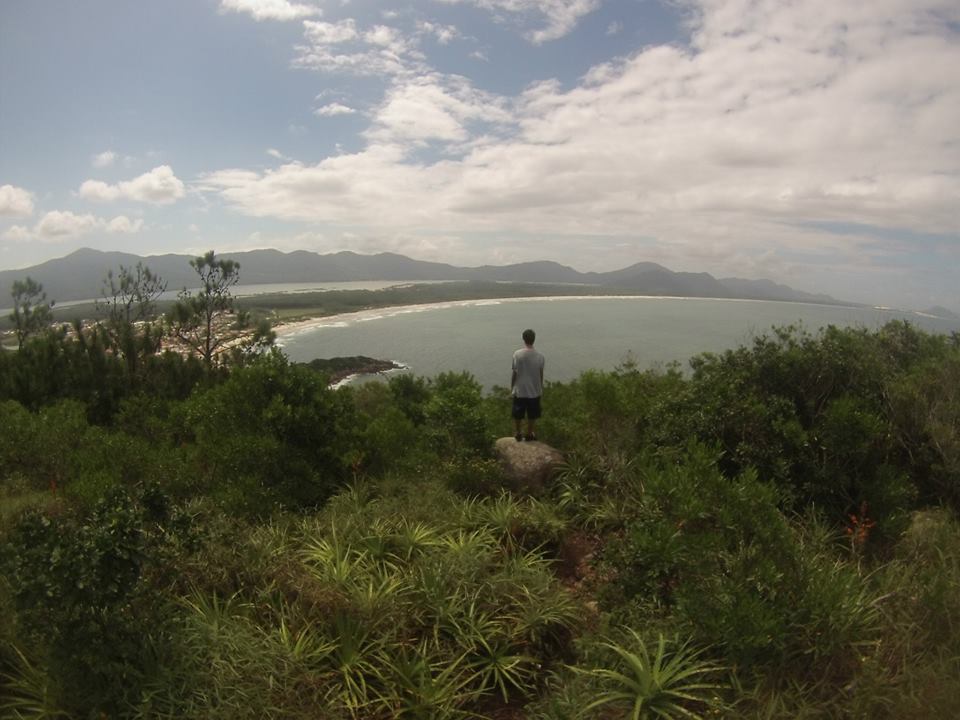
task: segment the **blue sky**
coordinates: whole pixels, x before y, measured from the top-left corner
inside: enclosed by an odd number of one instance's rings
[[[4,0],[0,5],[0,269],[23,268],[86,247],[150,254],[254,249],[381,252],[467,265],[553,259],[583,270],[612,270],[641,260],[723,276],[761,277],[850,300],[919,309],[938,304],[960,311],[960,30],[960,5],[954,0],[522,0],[422,0],[411,2],[292,0]]]

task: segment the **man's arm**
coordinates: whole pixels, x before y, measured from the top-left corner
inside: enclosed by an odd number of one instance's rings
[[[511,390],[512,391],[516,383],[517,377],[517,372],[515,368],[512,372],[510,388]]]

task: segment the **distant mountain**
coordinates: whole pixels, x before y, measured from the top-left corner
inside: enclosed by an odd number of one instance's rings
[[[323,255],[305,251],[286,253],[275,250],[257,250],[220,255],[240,262],[241,284],[257,284],[366,281],[418,281],[439,280],[565,284],[572,283],[607,287],[613,292],[652,295],[780,300],[834,304],[847,304],[825,295],[805,293],[771,281],[734,278],[718,279],[707,273],[675,272],[655,263],[641,262],[612,272],[582,272],[552,261],[529,262],[502,266],[459,267],[443,263],[420,261],[392,253],[361,255],[347,251]],[[174,254],[142,257],[126,253],[81,249],[65,257],[20,270],[0,271],[0,307],[10,298],[13,283],[28,276],[42,284],[49,298],[62,302],[99,298],[108,269],[117,270],[121,265],[132,268],[140,261],[168,282],[169,291],[196,285],[196,274],[188,264],[192,256]]]
[[[813,294],[795,290],[787,286],[775,283],[766,279],[753,280],[738,278],[725,278],[718,281],[730,291],[732,297],[752,299],[796,301],[827,304],[837,304],[839,302],[830,296],[822,294]]]

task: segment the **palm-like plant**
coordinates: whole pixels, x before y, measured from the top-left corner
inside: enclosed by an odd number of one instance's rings
[[[473,671],[473,678],[482,692],[499,691],[504,702],[508,702],[511,690],[526,693],[536,672],[536,661],[533,657],[523,654],[501,633],[475,634],[473,646],[469,654],[468,664]]]
[[[441,536],[440,545],[455,559],[460,558],[470,559],[475,558],[489,558],[497,546],[496,538],[486,529],[467,531],[460,528],[457,532]]]
[[[312,623],[307,623],[298,628],[292,628],[282,613],[279,620],[279,626],[272,630],[272,639],[281,652],[283,657],[287,658],[291,661],[313,665],[325,659],[334,649],[334,644],[317,632]]]
[[[692,651],[686,643],[670,653],[667,649],[667,641],[663,635],[659,636],[655,653],[651,655],[644,640],[634,630],[629,630],[637,650],[633,651],[614,643],[606,642],[601,645],[614,652],[620,659],[617,668],[596,668],[588,672],[609,687],[585,707],[585,712],[610,703],[629,708],[629,717],[633,720],[688,718],[702,717],[694,708],[718,707],[720,703],[717,693],[724,686],[705,681],[710,675],[719,671],[720,667],[700,659],[701,651]]]
[[[504,492],[491,502],[482,502],[479,507],[479,511],[476,518],[482,526],[490,529],[498,539],[504,551],[512,554],[517,548],[525,507],[509,493]]]
[[[438,546],[440,542],[437,532],[423,522],[416,522],[402,521],[396,529],[393,539],[397,547],[397,551],[401,559],[408,562],[425,551]]]
[[[369,619],[371,626],[379,625],[383,622],[391,622],[390,610],[402,602],[411,591],[410,586],[400,574],[376,571],[367,573],[353,582],[347,590],[346,595],[353,608],[364,617]]]
[[[475,712],[467,712],[462,709],[465,704],[476,697],[477,691],[471,687],[472,677],[463,667],[464,655],[459,656],[451,661],[431,662],[426,642],[421,642],[414,652],[405,647],[390,655],[384,654],[381,661],[388,674],[380,701],[392,717],[413,720],[448,720],[479,717]]]
[[[552,586],[542,589],[520,584],[516,590],[515,597],[516,609],[513,613],[514,633],[525,642],[536,646],[546,642],[551,637],[555,639],[568,629],[573,627],[579,614],[578,608],[567,591]]]
[[[353,548],[350,543],[340,539],[334,531],[330,538],[322,537],[309,542],[303,553],[304,558],[310,565],[310,570],[318,579],[329,582],[338,589],[343,589],[359,575],[363,574],[369,564],[366,554]]]
[[[66,718],[70,715],[58,708],[53,696],[53,685],[47,674],[39,667],[35,665],[17,648],[13,647],[16,661],[12,672],[0,674],[0,683],[5,686],[4,691],[0,697],[0,715],[18,720],[51,720],[55,718]]]
[[[369,629],[360,621],[348,615],[338,614],[334,619],[334,626],[336,637],[330,658],[337,681],[333,689],[331,698],[345,707],[355,717],[376,701],[369,681],[378,677],[378,670],[376,662],[383,645],[382,639],[372,638]]]

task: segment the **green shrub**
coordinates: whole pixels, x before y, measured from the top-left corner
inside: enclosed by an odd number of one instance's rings
[[[36,512],[26,513],[11,533],[4,550],[4,571],[10,583],[11,603],[15,611],[19,646],[30,649],[31,663],[38,661],[55,684],[58,707],[83,716],[99,711],[115,716],[138,693],[151,662],[142,640],[146,629],[156,632],[162,625],[162,613],[154,594],[146,592],[142,580],[146,559],[165,535],[157,524],[166,520],[167,508],[163,497],[152,490],[132,495],[115,491],[99,503],[89,517],[49,517]]]
[[[840,558],[842,547],[821,538],[818,542],[802,540],[779,510],[775,491],[750,472],[729,480],[719,472],[710,451],[693,446],[681,463],[665,463],[646,473],[642,497],[635,518],[604,549],[605,566],[614,578],[605,595],[608,608],[641,599],[656,612],[668,611],[693,631],[699,643],[719,646],[734,665],[741,668],[788,667],[800,673],[810,657],[817,658],[819,671],[835,666],[847,669],[861,641],[869,637],[877,620],[871,597],[855,565]]]
[[[354,393],[354,405],[357,411],[359,466],[369,474],[379,475],[385,472],[412,469],[424,461],[424,443],[422,435],[410,417],[406,414],[389,386],[379,383],[368,383],[357,388]]]
[[[446,457],[469,455],[489,456],[496,433],[488,425],[482,406],[482,388],[472,375],[466,372],[458,373],[440,373],[430,384],[431,396],[424,407],[424,427],[436,453]]]
[[[292,365],[281,355],[275,352],[232,372],[226,382],[191,397],[185,407],[185,422],[194,435],[193,456],[199,489],[203,489],[226,501],[229,507],[244,513],[265,514],[279,507],[302,509],[319,506],[349,478],[348,458],[355,453],[355,421],[350,394],[327,388],[322,377],[307,368]]]
[[[925,500],[932,503],[941,500],[949,503],[956,509],[960,509],[960,434],[956,431],[960,423],[960,354],[955,349],[949,356],[926,361],[892,384],[890,390],[890,412],[894,435],[904,456],[903,462],[915,479]]]

